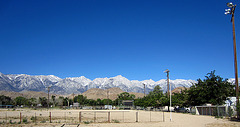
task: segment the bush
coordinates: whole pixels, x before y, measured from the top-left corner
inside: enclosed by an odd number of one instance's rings
[[[16,124],[16,122],[12,122],[12,120],[9,120],[9,123],[12,124]]]
[[[84,124],[89,124],[93,122],[91,121],[84,121],[83,120]]]
[[[23,123],[26,123],[27,125],[28,121],[26,117],[24,118],[23,119]]]
[[[32,122],[36,122],[36,117],[32,116],[31,118]]]
[[[46,120],[43,120],[39,123],[46,123]]]
[[[120,123],[120,121],[118,120],[113,119],[112,121],[115,123]]]

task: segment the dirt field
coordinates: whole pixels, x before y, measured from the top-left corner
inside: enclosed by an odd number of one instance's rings
[[[203,116],[187,114],[177,113],[172,113],[172,121],[170,121],[170,116],[169,112],[164,112],[142,111],[130,110],[132,111],[124,110],[37,110],[20,109],[16,110],[0,110],[0,122],[1,122],[0,126],[11,126],[15,127],[19,126],[29,127],[33,126],[40,127],[59,127],[65,124],[64,127],[77,127],[80,121],[79,127],[240,127],[240,122],[232,122],[225,119],[217,119],[213,117],[209,116]],[[21,118],[21,123],[19,122]]]

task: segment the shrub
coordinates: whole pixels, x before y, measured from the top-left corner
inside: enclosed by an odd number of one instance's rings
[[[16,122],[12,122],[12,120],[9,120],[9,123],[12,124],[16,124]]]
[[[46,120],[43,120],[39,123],[46,123]]]
[[[23,119],[23,123],[26,123],[27,125],[28,121],[26,117],[24,118]]]
[[[31,118],[32,122],[36,122],[36,117],[32,116]]]
[[[120,123],[120,121],[118,120],[113,119],[112,121],[115,123]]]
[[[83,120],[84,124],[89,124],[93,122],[91,121],[84,121]]]

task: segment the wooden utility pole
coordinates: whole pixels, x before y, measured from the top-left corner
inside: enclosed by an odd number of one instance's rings
[[[49,102],[50,104],[49,98],[50,86],[48,86],[48,110],[49,108]]]
[[[144,98],[146,94],[145,91],[145,85],[147,85],[143,83],[144,87]]]
[[[74,93],[72,94],[73,98],[73,102],[72,107],[74,103],[74,96],[75,94]]]
[[[167,88],[168,92],[167,90],[168,97],[170,95],[169,90],[169,73],[170,71],[168,69],[163,72],[167,73]]]
[[[238,79],[238,75],[237,60],[237,55],[236,46],[236,42],[235,27],[235,21],[234,17],[236,5],[232,5],[234,4],[231,2],[226,4],[228,5],[227,6],[231,9],[225,9],[225,13],[226,15],[229,14],[232,16],[231,19],[233,31],[233,40],[234,56],[234,60],[235,76],[235,82],[236,98],[237,103],[236,107],[239,103],[239,90]],[[237,117],[239,120],[239,113],[237,110]]]
[[[237,56],[236,45],[236,41],[235,28],[235,24],[234,15],[236,4],[232,9],[232,18],[231,22],[232,20],[233,34],[233,40],[234,54],[234,60],[235,74],[235,85],[236,89],[235,87],[236,91],[236,94],[237,104],[239,104],[239,95],[238,97],[239,93],[238,78],[238,73],[237,60]],[[237,118],[239,119],[239,111],[237,114]]]

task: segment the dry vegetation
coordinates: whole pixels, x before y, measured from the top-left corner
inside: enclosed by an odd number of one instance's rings
[[[0,112],[1,116],[0,117],[0,126],[27,126],[25,127],[36,126],[42,127],[46,126],[53,127],[59,127],[64,124],[66,125],[64,127],[74,126],[76,127],[79,123],[79,112],[81,112],[81,119],[80,126],[83,127],[93,126],[94,127],[124,127],[122,126],[131,127],[144,127],[148,126],[155,127],[198,127],[226,127],[224,126],[231,127],[240,127],[240,122],[232,122],[225,119],[217,119],[213,117],[209,116],[203,116],[187,114],[177,113],[172,113],[172,121],[170,121],[170,114],[167,112],[160,112],[156,112],[129,110],[130,111],[122,110],[59,110],[55,109],[47,110],[38,110],[22,109],[12,110],[2,109]],[[20,120],[19,116],[21,111],[22,117],[22,124],[18,123]],[[108,112],[111,112],[110,121],[108,124]],[[49,117],[49,112],[51,112],[51,122],[50,124]],[[136,122],[136,113],[138,113],[138,122]],[[36,115],[36,121],[34,120]]]

